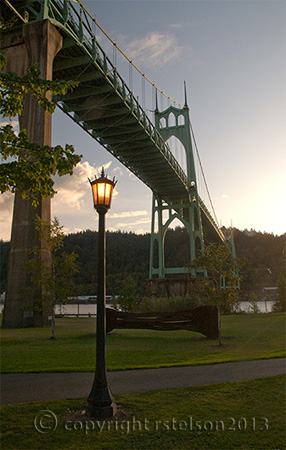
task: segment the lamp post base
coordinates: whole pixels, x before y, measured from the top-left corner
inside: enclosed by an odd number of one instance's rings
[[[86,409],[87,415],[97,419],[106,419],[111,418],[115,415],[117,410],[115,402],[110,405],[108,406],[100,406],[96,405],[96,406],[89,404]]]
[[[98,419],[105,419],[110,418],[114,416],[116,412],[116,405],[113,401],[113,397],[110,391],[108,384],[98,384],[95,378],[92,388],[91,392],[87,400],[88,405],[87,406],[87,412],[89,415]]]

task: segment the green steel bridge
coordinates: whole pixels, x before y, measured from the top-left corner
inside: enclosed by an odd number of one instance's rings
[[[67,115],[149,187],[153,193],[152,227],[150,261],[150,277],[163,277],[188,271],[195,276],[199,274],[193,269],[179,268],[164,268],[164,239],[167,228],[175,218],[179,219],[189,232],[190,242],[190,260],[194,259],[198,252],[207,242],[220,241],[225,242],[226,239],[198,192],[193,150],[194,144],[187,100],[183,106],[176,102],[164,111],[160,111],[156,104],[154,125],[130,88],[122,78],[117,68],[100,45],[93,31],[95,21],[80,1],[68,0],[1,0],[2,6],[1,32],[6,35],[30,23],[49,20],[63,37],[62,49],[55,55],[53,66],[53,79],[62,80],[76,80],[79,84],[72,92],[57,100],[58,105]],[[186,151],[187,169],[185,172],[174,156],[167,142],[171,136],[176,136],[182,143]],[[153,259],[155,248],[159,255],[158,267],[154,267]],[[175,118],[175,124],[170,125],[168,120],[171,113]],[[164,224],[163,215],[167,209],[168,217]]]

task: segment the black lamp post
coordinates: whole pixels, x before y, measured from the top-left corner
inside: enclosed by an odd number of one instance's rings
[[[110,180],[104,175],[104,169],[102,169],[101,177],[91,182],[94,206],[99,215],[98,248],[98,278],[97,301],[97,320],[96,343],[96,366],[95,375],[91,391],[88,398],[88,412],[94,417],[101,419],[111,418],[115,413],[117,407],[113,402],[113,398],[107,383],[106,368],[106,276],[106,255],[105,232],[105,215],[110,207],[113,189],[116,183],[114,178]]]

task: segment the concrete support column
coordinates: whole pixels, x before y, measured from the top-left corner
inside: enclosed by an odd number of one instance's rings
[[[41,265],[44,271],[51,266],[51,255],[45,242],[41,241],[35,230],[35,220],[38,215],[42,220],[50,222],[50,199],[39,198],[39,204],[37,208],[33,208],[29,201],[22,198],[18,191],[15,195],[11,242],[8,270],[8,282],[3,321],[3,327],[10,328],[29,326],[43,326],[48,324],[48,317],[51,313],[51,309],[44,301],[44,285],[37,297],[37,305],[27,306],[23,300],[23,289],[29,286],[29,275],[25,267],[25,263],[30,257],[29,250],[36,246],[40,251]],[[62,37],[49,21],[36,23],[28,24],[23,26],[21,36],[11,36],[3,42],[6,56],[6,71],[15,70],[21,77],[27,68],[35,63],[39,65],[41,79],[52,79],[52,71],[53,59],[62,46]],[[30,95],[26,95],[24,101],[24,106],[20,121],[20,129],[27,129],[29,141],[44,145],[51,145],[51,114],[44,111]]]
[[[163,217],[163,213],[162,200],[157,200],[158,220],[158,239],[159,259],[159,278],[163,278],[165,277],[165,273],[164,248],[164,236]]]

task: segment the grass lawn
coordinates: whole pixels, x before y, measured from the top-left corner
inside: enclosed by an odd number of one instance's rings
[[[285,400],[284,396],[285,376],[280,376],[249,381],[226,383],[218,385],[120,395],[116,396],[115,401],[129,414],[112,423],[107,421],[100,423],[83,416],[79,417],[79,413],[85,405],[85,399],[6,406],[2,407],[2,448],[6,450],[11,449],[38,449],[76,450],[113,449],[165,449],[183,450],[188,449],[252,450],[281,449],[285,448]],[[54,416],[48,417],[53,413],[57,418],[56,430]],[[35,429],[35,421],[37,426],[44,434]]]
[[[107,336],[107,370],[117,370],[171,366],[205,364],[231,361],[281,357],[285,355],[285,313],[280,313],[271,314],[258,314],[222,316],[222,327],[223,345],[219,346],[217,341],[208,340],[198,333],[181,331],[115,330]],[[46,328],[1,329],[1,343],[2,373],[24,372],[85,371],[93,371],[95,364],[95,318],[65,318],[56,320],[56,340],[50,340],[50,330]]]

